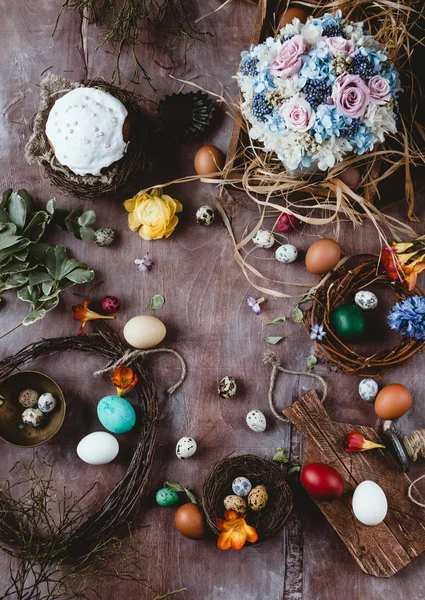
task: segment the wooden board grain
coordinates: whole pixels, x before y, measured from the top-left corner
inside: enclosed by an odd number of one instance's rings
[[[392,576],[425,550],[425,524],[423,520],[423,510],[411,502],[407,496],[407,488],[411,482],[390,454],[383,450],[375,450],[361,453],[349,454],[345,452],[346,434],[355,429],[372,441],[380,442],[378,435],[373,428],[332,421],[328,416],[317,394],[313,390],[282,412],[299,430],[306,438],[306,446],[303,458],[303,465],[315,462],[327,463],[339,472],[344,482],[345,491],[342,497],[335,501],[317,501],[317,505],[346,545],[350,552],[364,572],[379,577],[388,577]],[[351,506],[351,497],[357,485],[366,480],[372,480],[382,487],[387,496],[389,507],[387,516],[383,523],[374,527],[365,526],[355,519]]]

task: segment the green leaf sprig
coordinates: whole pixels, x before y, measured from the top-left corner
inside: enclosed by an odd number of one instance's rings
[[[293,474],[299,472],[301,468],[299,464],[293,462],[288,458],[286,449],[283,447],[276,448],[276,452],[273,458],[273,461],[278,463],[282,465],[286,465],[288,468],[288,475]]]

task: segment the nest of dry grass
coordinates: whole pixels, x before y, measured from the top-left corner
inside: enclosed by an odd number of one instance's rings
[[[259,537],[259,541],[263,541],[277,533],[285,523],[292,509],[292,495],[283,471],[277,466],[271,462],[260,458],[254,455],[247,454],[242,456],[226,458],[217,463],[206,479],[203,486],[203,505],[209,527],[216,535],[220,533],[216,523],[216,518],[223,518],[225,509],[223,503],[225,497],[232,493],[232,482],[236,477],[241,476],[247,477],[254,487],[261,484],[265,486],[269,497],[266,507],[261,511],[255,512],[248,509],[246,517],[248,524],[255,527]]]
[[[303,323],[309,335],[312,327],[316,323],[323,324],[327,334],[321,342],[314,340],[317,355],[321,356],[342,371],[348,374],[355,374],[366,377],[373,377],[378,375],[384,370],[404,365],[425,348],[425,341],[419,341],[405,336],[394,348],[382,350],[371,355],[367,356],[360,355],[356,350],[348,346],[332,331],[331,316],[334,309],[343,302],[345,298],[373,284],[380,284],[386,286],[393,291],[398,301],[403,300],[410,296],[424,294],[418,287],[410,292],[404,283],[391,280],[376,261],[372,260],[361,264],[347,271],[345,267],[338,270],[320,287],[316,290],[310,307],[304,312]]]

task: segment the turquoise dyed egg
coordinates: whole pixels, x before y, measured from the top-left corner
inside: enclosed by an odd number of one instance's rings
[[[116,434],[120,434],[128,432],[134,427],[136,420],[136,414],[134,408],[127,400],[115,395],[111,395],[103,398],[99,401],[97,408],[97,413],[99,420],[104,427],[111,432]]]
[[[334,310],[332,314],[332,324],[334,332],[341,340],[350,341],[358,341],[364,336],[366,323],[363,311],[357,305],[341,305]]]
[[[162,488],[156,492],[156,501],[158,505],[165,507],[173,505],[179,502],[179,497],[177,492],[171,489],[167,488]]]

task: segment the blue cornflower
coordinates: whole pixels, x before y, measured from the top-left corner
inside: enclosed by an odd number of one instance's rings
[[[316,323],[312,326],[310,335],[310,339],[313,340],[318,340],[320,343],[327,334],[324,330],[324,326],[325,325]]]
[[[425,340],[425,297],[421,296],[412,296],[397,303],[391,310],[388,316],[388,322],[391,329],[395,330],[402,335],[407,336],[416,340]]]

